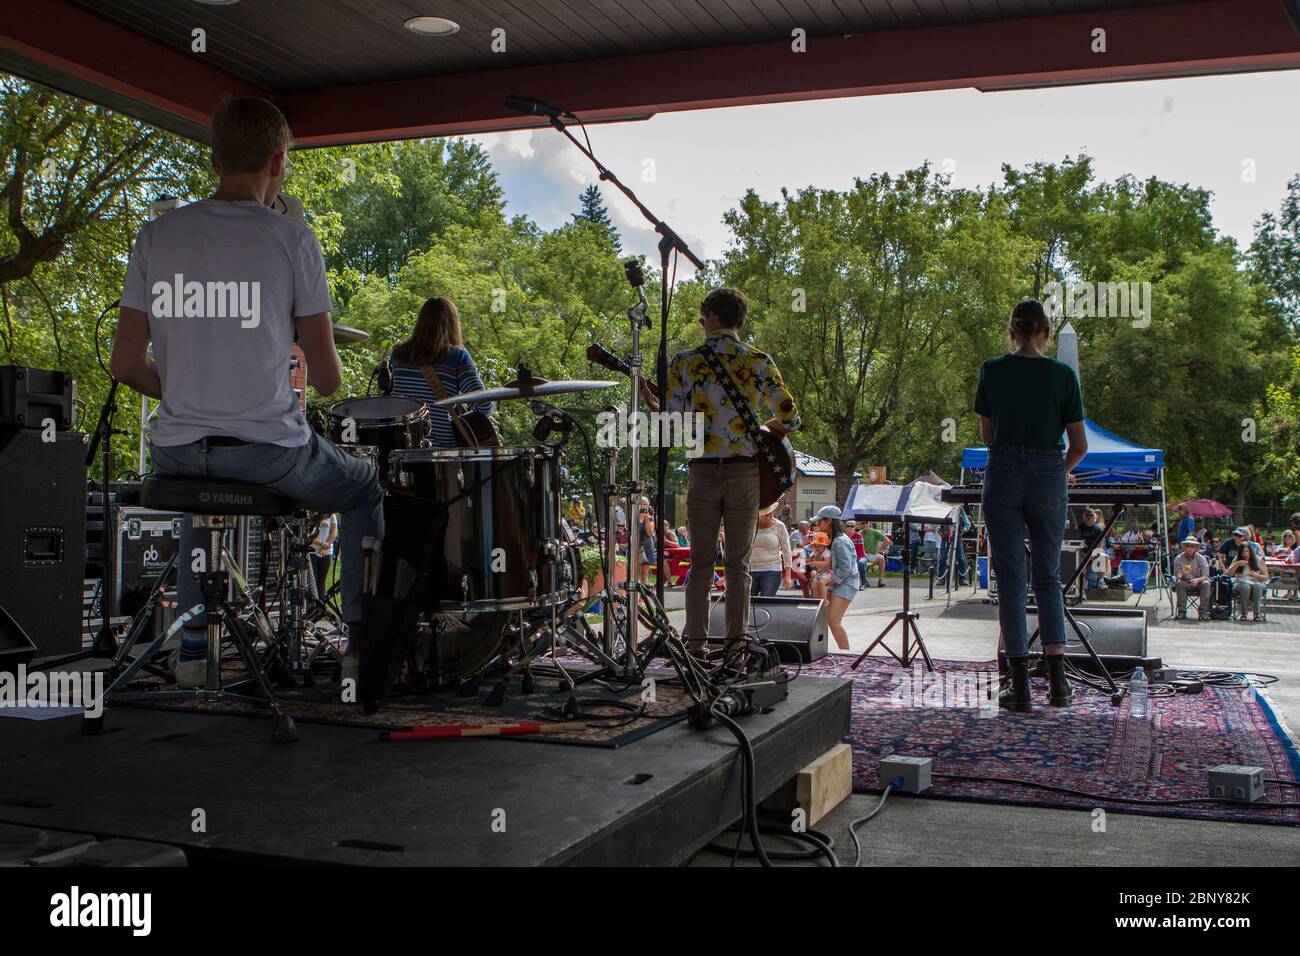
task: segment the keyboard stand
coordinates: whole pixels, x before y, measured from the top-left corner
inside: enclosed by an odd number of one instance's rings
[[[934,666],[918,625],[919,613],[910,609],[910,576],[911,554],[909,525],[910,519],[904,515],[903,520],[904,549],[903,554],[903,607],[850,667],[855,671],[876,646],[880,645],[904,668],[909,667],[915,658],[914,652],[910,645],[910,637],[915,636],[916,646],[924,660],[927,670],[934,672]],[[901,623],[902,637],[901,656],[887,644],[883,643],[894,626]]]
[[[1079,563],[1069,580],[1062,585],[1062,596],[1065,619],[1072,628],[1100,673],[1105,677],[1111,695],[1118,693],[1118,688],[1108,669],[1104,665],[1079,624],[1066,601],[1066,597],[1081,575],[1085,574],[1090,564],[1090,560],[1084,560]],[[1109,535],[1111,529],[1125,511],[1127,506],[1123,504],[1115,504],[1109,517],[1103,525],[1102,534],[1097,540],[1104,543]],[[1028,645],[1030,649],[1039,636],[1041,624],[1029,636]],[[1091,551],[1085,557],[1091,559]],[[1039,612],[1040,616],[1042,612],[1041,606]]]

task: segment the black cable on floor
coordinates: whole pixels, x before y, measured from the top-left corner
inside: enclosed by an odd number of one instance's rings
[[[849,832],[855,846],[855,859],[852,867],[856,868],[861,865],[862,853],[862,846],[856,831],[857,827],[866,823],[876,816],[883,808],[887,798],[894,788],[892,783],[885,788],[877,805],[867,814],[852,821],[849,825]]]
[[[828,835],[816,830],[795,831],[786,826],[769,823],[760,823],[759,829],[761,834],[769,834],[777,837],[812,844],[808,849],[788,850],[767,850],[768,857],[773,860],[805,861],[825,858],[829,860],[831,866],[838,866],[839,862],[834,853],[834,842]],[[705,849],[722,854],[751,858],[756,856],[756,851],[727,846],[714,842],[705,845]],[[746,832],[743,825],[734,830],[728,829],[728,833],[735,832],[741,840]]]
[[[743,823],[748,829],[756,857],[764,867],[773,867],[772,862],[763,845],[757,822],[757,807],[755,773],[755,757],[752,744],[742,728],[729,716],[720,712],[717,708],[715,704],[711,711],[713,717],[731,731],[738,741],[743,768],[742,785]]]

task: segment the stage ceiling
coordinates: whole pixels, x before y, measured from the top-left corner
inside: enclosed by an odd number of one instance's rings
[[[530,95],[572,110],[587,120],[637,119],[668,111],[962,87],[993,90],[1300,67],[1300,0],[671,0],[247,0],[219,5],[191,0],[0,0],[0,68],[201,140],[213,106],[226,94],[265,94],[283,106],[300,144],[308,146],[542,126],[546,120],[512,113],[501,105],[506,94]],[[450,37],[422,37],[403,27],[408,17],[428,15],[454,19],[461,29]],[[806,52],[792,50],[794,30],[804,30]],[[1098,30],[1105,31],[1105,52],[1096,51]],[[200,30],[206,50],[193,51]]]

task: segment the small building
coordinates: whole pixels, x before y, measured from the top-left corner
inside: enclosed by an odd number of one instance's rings
[[[795,450],[795,485],[784,495],[782,504],[778,509],[778,514],[788,504],[794,521],[806,519],[826,505],[836,503],[835,468],[830,463]]]

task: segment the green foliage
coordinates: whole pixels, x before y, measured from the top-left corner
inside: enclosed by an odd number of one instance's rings
[[[1250,259],[1263,285],[1267,288],[1271,301],[1293,330],[1300,334],[1300,173],[1288,182],[1287,192],[1278,213],[1265,211],[1256,227],[1256,237],[1250,249]]]
[[[587,224],[605,237],[616,253],[622,250],[617,230],[609,215],[598,186],[591,184],[584,191],[580,197],[580,212],[573,214],[574,223]]]
[[[962,446],[980,441],[970,401],[980,361],[1005,349],[1006,316],[1014,301],[1062,281],[1151,283],[1151,324],[1141,327],[1116,318],[1076,318],[1088,416],[1125,437],[1166,450],[1170,496],[1228,495],[1239,508],[1249,495],[1282,494],[1300,482],[1300,176],[1292,180],[1278,210],[1263,213],[1246,255],[1214,229],[1206,190],[1156,179],[1096,182],[1089,156],[1004,170],[1002,182],[981,190],[958,190],[928,167],[860,178],[847,190],[791,189],[769,202],[750,190],[724,218],[734,240],[721,258],[672,290],[667,355],[699,343],[698,302],[718,283],[741,287],[752,301],[745,336],[774,356],[801,405],[805,426],[794,443],[837,466],[841,498],[852,473],[878,463],[904,479],[929,469],[955,479]],[[365,394],[379,359],[407,335],[424,299],[444,294],[458,303],[467,344],[489,387],[511,380],[522,363],[544,378],[618,379],[621,389],[575,395],[555,403],[589,411],[578,417],[594,440],[594,411],[626,400],[626,380],[591,365],[583,353],[593,340],[624,356],[632,345],[627,309],[637,301],[622,272],[619,238],[597,186],[587,188],[571,221],[553,231],[505,214],[501,189],[485,151],[469,140],[424,140],[296,151],[286,191],[301,198],[325,253],[338,321],[370,332],[367,344],[342,349],[346,396]],[[14,78],[0,78],[0,199],[6,206],[0,241],[0,361],[69,370],[77,377],[84,429],[92,426],[108,385],[95,353],[111,344],[115,313],[96,331],[95,318],[119,294],[133,241],[151,200],[165,194],[196,199],[213,188],[205,148],[111,112]],[[123,467],[135,461],[139,399],[122,393],[115,450]],[[506,443],[532,444],[533,417],[525,405],[505,402],[497,414]],[[641,337],[647,372],[653,374],[659,331],[659,276],[646,269],[651,327]],[[569,492],[584,487],[605,469],[599,454],[589,464],[580,438],[569,445]],[[668,488],[685,488],[684,457],[671,452]]]

